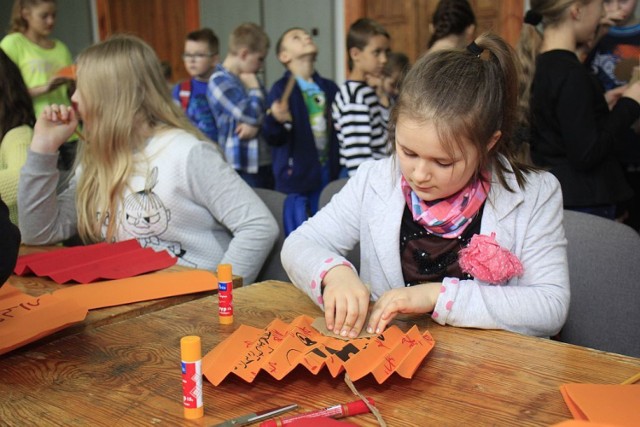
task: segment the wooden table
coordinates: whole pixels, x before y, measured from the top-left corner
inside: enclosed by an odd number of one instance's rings
[[[19,349],[0,358],[0,423],[11,425],[123,425],[211,425],[245,413],[291,403],[298,403],[303,411],[356,400],[341,377],[333,378],[325,368],[316,376],[302,368],[296,369],[279,382],[262,371],[251,385],[232,375],[216,387],[204,380],[205,418],[188,422],[182,418],[179,339],[186,335],[201,335],[205,354],[242,324],[263,328],[276,316],[288,322],[302,313],[316,317],[322,313],[306,296],[289,283],[268,281],[234,290],[235,324],[229,326],[219,325],[217,313],[217,297],[210,296],[96,328],[27,349]],[[373,398],[389,426],[505,425],[546,426],[571,418],[558,389],[562,383],[618,383],[640,371],[640,359],[596,351],[567,344],[500,331],[477,330],[439,326],[423,316],[417,320],[421,330],[428,329],[436,341],[435,347],[410,381],[394,375],[380,386],[370,375],[354,383],[361,393]],[[378,425],[372,414],[348,418],[352,422],[365,426]],[[410,322],[396,322],[403,329],[410,327]]]
[[[217,292],[203,292],[145,301],[124,305],[103,308],[90,311],[84,321],[62,330],[51,336],[43,339],[50,340],[85,330],[124,320],[133,317],[197,299]],[[48,278],[44,277],[12,275],[7,282],[28,295],[38,296],[71,286],[86,286],[75,284],[59,284]],[[64,249],[60,246],[24,246],[20,247],[20,255]],[[177,265],[150,274],[190,271],[189,267]],[[235,288],[241,287],[243,283],[242,276],[234,276],[233,282]]]

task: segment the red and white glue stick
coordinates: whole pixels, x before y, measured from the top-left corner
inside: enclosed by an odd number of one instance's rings
[[[217,269],[218,283],[219,311],[219,323],[227,325],[233,323],[233,300],[232,293],[233,289],[232,274],[232,266],[229,264],[220,264]]]
[[[262,422],[258,427],[279,427],[287,425],[299,420],[306,419],[324,417],[328,417],[336,419],[370,412],[370,410],[363,400],[359,400],[343,404],[339,404],[314,411],[291,416],[272,419]],[[367,401],[373,406],[376,406],[372,398],[367,397]]]
[[[181,339],[181,358],[183,395],[184,417],[188,419],[195,419],[203,417],[204,413],[202,387],[202,380],[201,341],[199,336],[186,336]]]

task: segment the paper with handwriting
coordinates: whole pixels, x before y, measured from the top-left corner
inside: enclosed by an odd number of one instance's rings
[[[229,374],[233,374],[251,383],[262,369],[279,381],[299,365],[303,366],[311,373],[315,375],[325,366],[334,378],[345,370],[354,382],[368,374],[374,375],[378,383],[382,383],[394,373],[406,378],[411,378],[423,360],[434,346],[435,342],[429,332],[421,333],[415,325],[406,334],[394,325],[388,328],[380,335],[373,337],[344,340],[323,335],[311,326],[314,319],[308,316],[299,316],[289,324],[275,318],[264,330],[242,324],[232,335],[209,352],[203,359],[203,375],[217,387]]]

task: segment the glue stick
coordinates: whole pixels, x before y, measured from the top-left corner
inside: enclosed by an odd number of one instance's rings
[[[233,288],[232,275],[232,266],[229,264],[220,264],[217,269],[218,281],[219,312],[219,323],[227,325],[233,323],[233,303],[232,292]]]
[[[183,395],[184,417],[188,419],[195,419],[203,417],[204,413],[203,402],[202,383],[201,341],[199,336],[186,336],[181,339],[181,358]]]

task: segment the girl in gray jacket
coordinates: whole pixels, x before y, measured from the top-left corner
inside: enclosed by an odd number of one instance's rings
[[[356,337],[364,326],[371,333],[380,333],[398,313],[429,313],[437,323],[466,327],[504,329],[535,336],[549,336],[558,333],[568,313],[569,283],[562,215],[562,196],[558,182],[551,174],[537,171],[517,161],[511,145],[517,100],[517,70],[512,49],[499,37],[487,34],[476,39],[466,50],[442,50],[423,56],[408,74],[392,115],[389,135],[396,151],[392,158],[365,163],[323,210],[287,237],[281,254],[284,266],[293,282],[324,309],[327,328],[343,336]],[[360,272],[343,256],[359,242],[361,251]],[[377,302],[368,313],[370,299]]]

